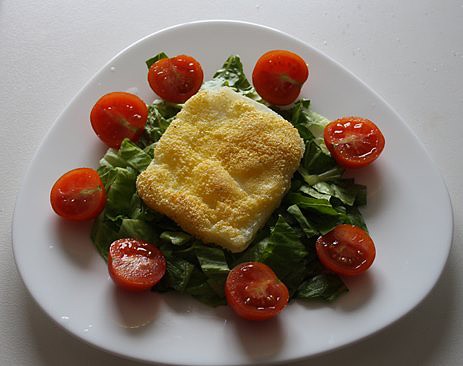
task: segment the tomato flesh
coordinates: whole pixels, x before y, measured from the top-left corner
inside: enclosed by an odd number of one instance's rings
[[[124,92],[114,92],[105,95],[98,100],[92,109],[90,115],[91,124],[98,137],[108,146],[114,148],[119,148],[123,140],[126,138],[136,142],[143,132],[147,121],[148,111],[146,104],[137,96],[133,94]]]
[[[137,292],[148,290],[158,283],[164,275],[166,270],[166,261],[164,256],[160,250],[154,245],[141,240],[129,238],[126,238],[117,240],[111,244],[108,256],[108,270],[111,277],[117,286],[129,291]]]
[[[372,264],[376,255],[376,250],[373,241],[367,232],[356,226],[346,224],[342,224],[337,226],[331,231],[324,235],[319,237],[316,242],[316,251],[321,263],[328,269],[340,275],[351,276],[357,275],[366,271]]]
[[[50,193],[50,202],[53,209],[57,214],[65,219],[73,221],[83,221],[92,219],[99,215],[106,203],[106,194],[104,186],[96,170],[89,168],[77,168],[66,173],[57,180],[53,186]]]
[[[362,167],[368,165],[378,158],[384,148],[385,142],[384,136],[378,127],[371,121],[367,119],[359,117],[344,117],[328,124],[324,130],[324,137],[325,143],[328,149],[337,163],[345,167],[352,168]]]
[[[158,96],[167,101],[175,103],[183,103],[198,92],[203,82],[204,76],[202,68],[199,62],[190,56],[184,55],[180,55],[172,58],[164,58],[157,61],[149,68],[148,75],[148,81],[151,88]]]
[[[260,262],[247,262],[238,265],[230,271],[225,284],[225,291],[227,302],[232,309],[241,317],[248,320],[265,320],[275,317],[287,305],[289,298],[288,288],[280,281],[270,267]]]
[[[309,72],[307,65],[303,59],[295,53],[285,50],[273,50],[266,53],[259,58],[254,68],[252,76],[253,84],[257,92],[263,99],[272,104],[277,105],[286,105],[290,104],[296,100],[300,93],[301,88],[308,78]]]

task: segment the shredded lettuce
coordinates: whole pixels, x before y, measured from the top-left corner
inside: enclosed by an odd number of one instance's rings
[[[154,146],[183,106],[158,100],[149,105],[149,113],[145,131],[137,144],[125,139],[119,150],[109,149],[100,161],[99,173],[107,191],[107,202],[104,210],[94,223],[91,236],[95,246],[106,261],[110,243],[118,238],[131,237],[156,243],[166,258],[167,268],[165,277],[154,287],[152,291],[176,291],[190,295],[200,301],[212,306],[225,305],[224,284],[230,269],[237,264],[248,261],[258,261],[269,265],[287,286],[293,298],[333,301],[348,290],[339,276],[327,272],[318,260],[315,249],[315,242],[317,238],[333,229],[339,223],[350,223],[368,229],[358,208],[366,203],[366,187],[355,183],[352,179],[343,179],[343,169],[336,165],[323,142],[323,130],[329,120],[311,110],[309,100],[301,99],[289,109],[281,110],[273,108],[297,128],[305,144],[305,152],[298,170],[293,177],[290,190],[283,199],[281,204],[245,251],[241,253],[231,253],[219,247],[203,244],[184,231],[172,220],[148,208],[138,196],[135,185],[137,176],[149,165],[153,157]],[[244,74],[239,56],[230,56],[210,81],[204,83],[203,88],[227,86],[256,101],[263,102]],[[146,62],[148,66],[167,55],[161,52]]]

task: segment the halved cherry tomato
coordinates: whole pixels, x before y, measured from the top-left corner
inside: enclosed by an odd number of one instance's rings
[[[114,148],[119,148],[123,140],[126,138],[136,142],[143,132],[147,120],[148,110],[144,101],[134,94],[123,92],[112,92],[101,97],[92,108],[90,116],[91,124],[98,137],[108,146]]]
[[[230,271],[225,284],[225,292],[228,305],[241,317],[250,320],[266,320],[274,317],[287,305],[289,298],[288,288],[277,277],[271,268],[264,264],[259,262],[247,262],[238,265]]]
[[[50,200],[52,208],[57,214],[65,219],[75,221],[83,221],[92,219],[99,215],[106,203],[106,195],[104,186],[98,174],[94,169],[88,168],[77,168],[66,173],[57,180],[53,186],[50,193]]]
[[[126,290],[136,292],[147,290],[151,288],[161,280],[165,273],[166,269],[166,261],[164,256],[160,250],[154,245],[141,240],[129,238],[125,238],[117,240],[111,244],[108,256],[108,267],[109,273],[116,285]]]
[[[324,130],[324,140],[327,147],[338,164],[348,168],[354,168],[366,166],[376,160],[383,150],[385,144],[385,140],[383,135],[379,128],[371,121],[367,119],[359,117],[344,117],[328,124]]]
[[[149,68],[148,75],[148,81],[151,88],[158,96],[167,101],[175,103],[183,103],[196,93],[200,88],[202,84],[204,76],[200,63],[192,57],[185,55],[181,55],[171,58],[164,58],[157,61]]]
[[[319,260],[326,268],[340,275],[351,276],[357,275],[366,271],[374,261],[376,253],[375,247],[373,241],[367,232],[357,226],[345,224],[340,224],[331,231],[324,235],[319,237],[316,242],[316,249]]]
[[[292,52],[284,50],[274,50],[266,53],[259,58],[254,68],[252,76],[253,84],[257,92],[263,99],[272,104],[277,105],[288,105],[295,101],[299,95],[302,86],[308,78],[309,72],[308,67],[304,60],[299,56]]]

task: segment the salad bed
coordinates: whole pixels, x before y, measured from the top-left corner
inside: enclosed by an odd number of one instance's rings
[[[224,284],[229,273],[237,264],[252,261],[267,264],[287,287],[291,298],[333,300],[348,290],[339,276],[327,270],[319,261],[315,247],[316,240],[340,224],[353,224],[366,230],[366,225],[358,208],[366,203],[366,187],[355,183],[352,179],[343,178],[343,168],[337,165],[324,144],[323,135],[324,128],[330,121],[311,110],[309,100],[301,99],[289,109],[272,108],[297,128],[305,144],[305,152],[299,168],[292,180],[291,187],[278,208],[245,251],[240,253],[231,253],[217,246],[203,244],[185,232],[171,220],[147,207],[136,193],[136,177],[152,162],[154,145],[181,109],[181,105],[159,100],[148,106],[148,119],[142,135],[136,143],[127,139],[123,141],[119,149],[110,148],[101,160],[98,171],[107,193],[105,209],[94,222],[91,238],[102,257],[107,259],[110,244],[120,238],[134,238],[156,244],[166,258],[166,274],[152,290],[157,291],[176,291],[190,295],[202,302],[214,306],[225,304]],[[257,93],[244,74],[242,65],[238,56],[230,56],[210,80],[204,83],[202,88],[225,86],[259,102],[265,103]],[[162,53],[147,61],[148,66],[167,55]]]

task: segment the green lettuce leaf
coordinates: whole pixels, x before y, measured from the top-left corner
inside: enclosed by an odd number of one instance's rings
[[[319,234],[318,230],[310,223],[308,218],[304,215],[298,206],[294,204],[288,207],[287,210],[296,220],[307,237],[308,238],[310,238],[318,234]]]
[[[131,208],[130,204],[132,197],[136,190],[135,184],[137,175],[136,171],[129,167],[125,169],[117,166],[114,170],[114,178],[107,192],[107,199],[105,209],[105,214],[108,219],[115,221],[128,216]]]
[[[299,187],[299,191],[311,197],[318,199],[323,199],[328,201],[331,199],[331,195],[327,194],[321,193],[315,189],[307,185],[302,185]]]
[[[302,176],[303,180],[310,186],[312,186],[320,182],[336,180],[340,179],[342,176],[343,169],[339,167],[335,167],[324,172],[319,174],[311,174],[301,166],[298,169],[298,173]]]
[[[157,241],[158,236],[153,225],[150,223],[142,220],[136,219],[130,219],[126,218],[123,219],[119,230],[118,237],[121,238],[132,238],[146,241],[150,243],[153,243]]]
[[[330,155],[325,153],[321,147],[313,140],[308,140],[305,145],[305,149],[303,158],[299,167],[302,168],[309,174],[320,174],[338,167],[340,174],[344,171],[337,166],[334,159]]]
[[[112,148],[109,148],[103,157],[100,161],[100,167],[104,167],[110,169],[117,167],[126,168],[128,165],[127,160],[120,156],[119,151]]]
[[[348,289],[339,276],[332,274],[320,274],[306,281],[298,288],[296,298],[307,299],[320,299],[329,302],[331,302],[338,298],[340,295],[348,291]]]
[[[181,109],[182,105],[171,103],[158,99],[148,106],[148,116],[143,135],[139,138],[138,144],[140,147],[145,148],[158,141],[167,128]]]
[[[118,154],[119,158],[125,160],[127,164],[133,168],[138,172],[145,170],[150,163],[152,159],[152,157],[134,143],[128,139],[124,139],[119,150]]]
[[[219,295],[211,286],[208,282],[207,276],[198,268],[194,267],[193,271],[190,277],[190,280],[186,289],[185,288],[185,292],[189,294],[198,300],[210,306],[214,306],[225,305],[226,303],[225,297]]]
[[[254,88],[249,82],[243,70],[243,66],[241,62],[240,57],[236,55],[232,55],[226,60],[221,69],[217,70],[212,79],[204,83],[202,87],[204,89],[213,89],[219,87],[226,86],[231,88],[237,92],[254,100],[263,103],[265,103],[257,93]]]
[[[340,223],[349,224],[357,226],[368,232],[368,229],[363,217],[361,213],[357,207],[343,207],[341,206],[337,208],[340,213],[340,217],[341,219]]]
[[[92,241],[98,252],[103,258],[105,261],[107,260],[109,248],[111,243],[119,238],[118,228],[108,222],[105,222],[104,217],[104,211],[95,221],[92,227],[91,233],[91,237]]]
[[[280,280],[286,284],[291,293],[293,293],[304,277],[306,272],[305,259],[308,254],[306,248],[300,240],[296,231],[288,224],[284,218],[280,215],[275,225],[271,231],[270,236],[258,242],[250,248],[238,259],[238,263],[250,261],[256,261],[264,263],[270,266],[274,271]]]
[[[294,125],[298,129],[299,133],[306,143],[307,142],[313,140],[320,146],[326,155],[330,155],[323,141],[323,133],[325,126],[331,121],[323,116],[315,112],[311,108],[311,102],[307,99],[301,99],[296,101],[290,109],[283,109],[275,108],[277,112]]]
[[[166,58],[168,58],[167,54],[166,54],[163,52],[162,52],[145,61],[146,64],[148,69],[156,62],[161,59]]]
[[[196,246],[195,250],[201,269],[207,278],[207,282],[212,289],[216,292],[218,296],[224,298],[224,288],[226,279],[230,269],[226,260],[223,249],[217,247],[205,246],[200,244]]]
[[[173,256],[169,256],[164,252],[166,256],[166,274],[163,279],[161,285],[163,286],[163,290],[172,289],[181,292],[185,292],[190,281],[190,279],[195,269],[195,265],[184,259]]]
[[[339,180],[335,182],[319,182],[313,185],[312,188],[319,193],[330,199],[334,197],[340,200],[344,204],[349,206],[353,206],[357,201],[357,205],[365,204],[366,198],[366,187],[362,185],[356,184],[351,180]]]
[[[158,221],[162,216],[162,215],[158,213],[153,211],[147,207],[135,191],[132,197],[130,202],[130,206],[129,213],[128,217],[134,219],[142,220],[148,222]]]
[[[339,214],[333,207],[330,202],[324,199],[319,199],[308,197],[304,195],[297,193],[289,193],[286,197],[286,199],[289,203],[298,205],[299,209],[309,210],[317,214],[323,215],[334,216],[338,216]]]
[[[181,231],[165,231],[161,233],[160,238],[162,240],[168,241],[170,243],[175,246],[181,246],[187,243],[192,239],[191,235]]]

